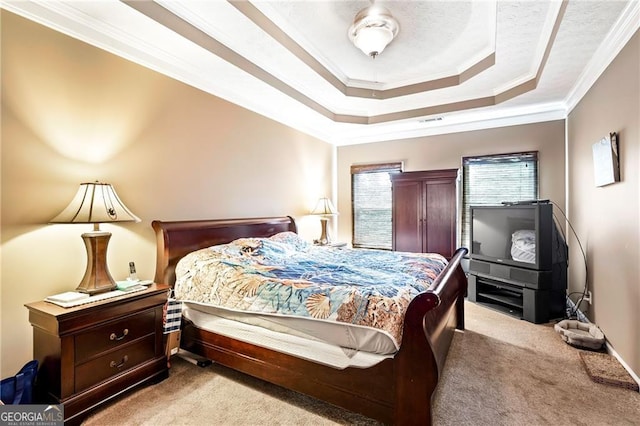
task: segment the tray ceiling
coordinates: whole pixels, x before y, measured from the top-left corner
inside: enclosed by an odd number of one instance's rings
[[[537,0],[533,1],[380,1],[400,23],[399,34],[375,60],[365,55],[350,42],[347,31],[358,11],[370,5],[369,1],[119,1],[38,1],[2,1],[2,7],[321,139],[337,145],[380,141],[564,118],[640,26],[640,1]]]

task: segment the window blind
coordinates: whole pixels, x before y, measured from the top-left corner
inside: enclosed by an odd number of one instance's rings
[[[463,179],[461,244],[465,247],[470,248],[470,227],[471,223],[470,206],[499,205],[504,201],[518,201],[538,199],[538,157],[537,152],[520,153],[493,155],[474,157],[463,157]]]
[[[352,210],[353,236],[352,243],[353,247],[361,248],[392,249],[392,198],[391,175],[402,171],[402,163],[387,163],[383,164],[355,165],[351,167],[352,183]]]

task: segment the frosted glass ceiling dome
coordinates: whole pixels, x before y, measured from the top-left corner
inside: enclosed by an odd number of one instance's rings
[[[365,54],[374,58],[381,53],[399,32],[399,23],[391,14],[388,9],[375,4],[359,11],[356,15],[353,23],[350,27],[348,32],[350,40]]]

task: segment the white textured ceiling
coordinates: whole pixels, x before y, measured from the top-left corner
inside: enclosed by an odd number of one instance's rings
[[[400,23],[400,32],[394,41],[375,59],[369,58],[351,44],[346,33],[356,13],[371,3],[363,0],[295,1],[120,1],[39,1],[2,1],[2,7],[189,84],[336,145],[379,141],[564,118],[640,25],[640,1],[539,0],[515,1],[380,1]]]

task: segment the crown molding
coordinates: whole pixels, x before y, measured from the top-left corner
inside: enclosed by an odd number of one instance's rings
[[[612,30],[603,41],[578,79],[578,81],[565,100],[567,111],[567,115],[573,110],[606,69],[612,62],[640,27],[640,1],[636,0],[632,0],[627,5],[617,22],[612,26]]]
[[[341,138],[334,138],[331,143],[340,146],[363,144],[441,135],[446,134],[474,131],[551,121],[564,120],[567,115],[565,103],[550,103],[530,106],[502,109],[498,111],[484,112],[480,111],[454,114],[428,121],[417,120],[424,124],[420,127],[415,127],[415,120],[408,122],[394,124],[378,128],[374,125],[366,131],[358,130],[357,135],[351,134],[347,131],[343,132]]]
[[[480,109],[448,113],[444,119],[416,124],[416,119],[408,119],[388,124],[351,125],[333,122],[326,117],[315,117],[311,111],[292,99],[281,100],[277,103],[282,106],[274,111],[249,96],[239,94],[228,86],[224,88],[213,87],[206,73],[191,68],[188,63],[164,50],[87,14],[74,6],[74,2],[60,1],[2,1],[0,7],[43,25],[182,82],[212,93],[221,98],[319,139],[337,146],[395,140],[469,131],[564,119],[579,102],[640,27],[640,1],[631,0],[598,49],[564,102],[536,105],[524,108],[500,108],[489,113]],[[112,7],[129,7],[119,1],[104,2],[106,11]],[[283,118],[283,111],[298,110],[296,114],[287,114]]]

